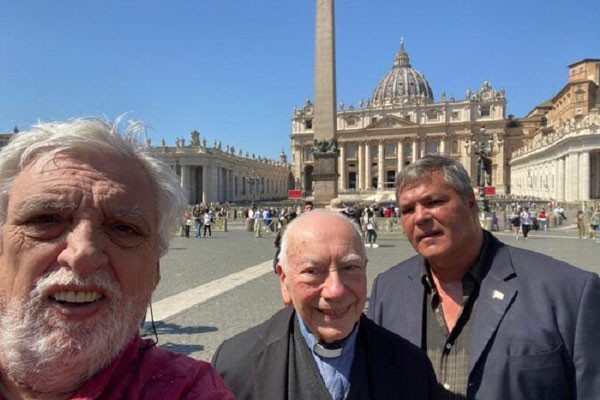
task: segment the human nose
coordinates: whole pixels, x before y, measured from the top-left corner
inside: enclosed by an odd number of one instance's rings
[[[414,217],[415,224],[421,224],[430,220],[431,218],[431,214],[429,209],[419,204],[415,206]]]
[[[82,273],[89,273],[94,271],[99,268],[107,262],[107,257],[104,251],[103,239],[100,232],[93,225],[91,221],[83,221],[76,224],[71,231],[67,234],[66,245],[59,255],[58,260],[61,265],[66,265],[73,270]]]
[[[329,273],[323,285],[321,293],[321,297],[328,299],[335,299],[343,297],[346,288],[341,275],[338,270],[333,270],[329,272]]]

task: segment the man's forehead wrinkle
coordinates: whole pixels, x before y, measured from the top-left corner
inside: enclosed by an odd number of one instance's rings
[[[146,215],[145,214],[139,205],[132,205],[134,206],[129,206],[125,208],[124,207],[113,209],[115,210],[111,211],[115,216],[122,217],[128,216],[131,217],[143,217]]]
[[[79,205],[71,199],[62,199],[56,196],[40,195],[34,195],[27,198],[18,206],[18,212],[28,212],[46,210],[56,210],[60,211],[69,210],[75,210]]]
[[[358,254],[354,253],[349,253],[341,258],[340,261],[344,263],[348,262],[359,261],[363,261],[363,257]]]

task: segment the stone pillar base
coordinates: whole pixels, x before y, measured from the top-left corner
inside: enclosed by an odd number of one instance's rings
[[[337,172],[337,153],[314,153],[313,185],[313,194],[315,202],[320,205],[329,205],[331,200],[337,197],[338,179],[339,175]]]

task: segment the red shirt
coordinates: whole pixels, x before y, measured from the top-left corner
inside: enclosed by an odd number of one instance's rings
[[[166,351],[156,347],[149,338],[144,340],[136,336],[114,362],[91,378],[70,400],[120,400],[124,399],[131,400],[143,399],[150,400],[193,399],[208,400],[235,399],[218,374],[209,363],[193,359],[187,356]]]

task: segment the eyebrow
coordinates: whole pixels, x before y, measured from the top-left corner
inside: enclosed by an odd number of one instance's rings
[[[340,259],[340,262],[345,263],[359,261],[363,262],[364,261],[362,257],[359,255],[355,253],[350,253]]]
[[[17,218],[21,218],[32,212],[37,212],[45,210],[60,211],[71,210],[75,210],[79,207],[76,203],[50,199],[44,196],[45,197],[35,197],[24,200],[14,214]],[[115,209],[104,209],[103,211],[108,217],[125,218],[129,218],[134,220],[145,228],[150,230],[151,226],[146,215],[138,204],[127,208]]]
[[[67,209],[71,209],[73,210],[77,208],[76,204],[72,202],[62,202],[58,200],[51,200],[46,197],[34,197],[25,200],[21,203],[19,207],[16,211],[17,215],[21,215],[42,210],[55,210],[62,211]]]

